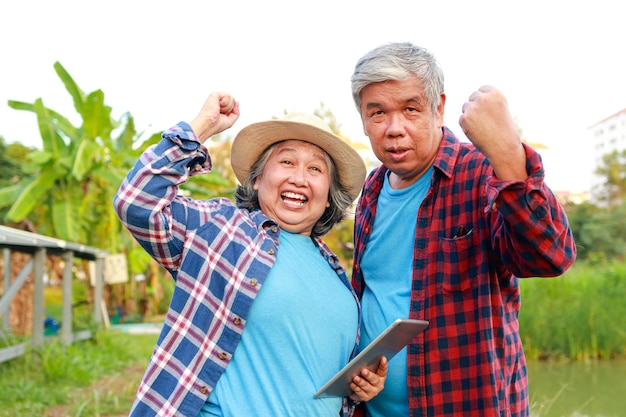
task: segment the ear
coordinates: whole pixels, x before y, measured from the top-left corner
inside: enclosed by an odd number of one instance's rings
[[[253,189],[256,191],[258,191],[259,187],[259,184],[261,176],[258,176],[255,180],[255,181],[253,185]]]
[[[440,128],[444,125],[444,111],[446,99],[446,94],[442,92],[440,95],[440,99],[439,104],[437,108],[437,116],[438,124]]]

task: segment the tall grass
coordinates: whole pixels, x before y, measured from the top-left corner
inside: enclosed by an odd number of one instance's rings
[[[40,350],[28,352],[22,357],[0,364],[0,417],[85,416],[124,415],[128,413],[138,385],[156,340],[157,335],[130,335],[112,331],[98,333],[94,340],[82,341],[69,346],[64,346],[58,341],[47,342]]]
[[[522,304],[520,316],[520,332],[527,356],[531,359],[561,358],[570,360],[609,359],[626,354],[626,265],[614,263],[601,266],[578,262],[561,277],[548,279],[521,279]]]

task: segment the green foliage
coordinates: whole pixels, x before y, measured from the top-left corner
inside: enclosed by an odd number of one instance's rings
[[[105,104],[104,93],[99,90],[85,94],[61,64],[56,61],[54,69],[65,86],[82,121],[81,126],[73,126],[66,117],[45,106],[41,97],[30,103],[10,100],[8,104],[12,109],[35,112],[43,147],[27,154],[32,174],[0,194],[0,207],[9,207],[5,217],[6,221],[19,222],[29,217],[38,227],[38,232],[61,239],[98,247],[114,252],[121,250],[119,238],[121,227],[111,207],[112,197],[125,173],[130,167],[129,160],[118,156],[118,152],[135,160],[139,153],[131,146],[138,138],[131,115],[126,114],[118,120],[111,117],[112,109]]]
[[[598,203],[585,202],[580,204],[569,204],[565,207],[578,249],[578,259],[596,263],[600,263],[626,260],[626,198],[626,149],[621,151],[614,151],[603,156],[601,165],[597,168],[596,173],[602,178],[602,182],[595,191],[595,195],[598,196]]]
[[[596,170],[596,174],[603,177],[603,183],[599,193],[601,200],[607,203],[609,207],[619,204],[625,201],[626,193],[626,149],[619,151],[614,151],[602,157],[602,164]]]
[[[29,152],[29,149],[19,144],[7,144],[4,137],[0,136],[0,187],[4,187],[15,182],[24,175],[22,168],[23,163],[26,159],[25,154]]]
[[[6,144],[4,137],[0,136],[0,218],[5,217],[8,210],[8,206],[16,200],[19,194],[19,187],[17,184],[28,175],[28,167],[27,154],[33,151],[33,148],[26,147],[18,143]]]
[[[584,241],[582,234],[582,230],[592,217],[597,215],[600,211],[598,207],[589,202],[585,202],[578,204],[569,203],[564,206],[569,222],[577,248],[577,259],[587,259],[589,256],[589,249]]]
[[[349,277],[351,273],[354,248],[353,239],[354,217],[350,217],[345,219],[333,227],[326,235],[322,237],[324,241],[339,258],[342,266],[346,269]]]
[[[30,149],[26,152],[13,151],[14,158],[0,158],[0,181],[4,181],[0,190],[0,214],[7,224],[29,220],[40,234],[104,249],[111,253],[131,251],[135,244],[117,217],[112,202],[117,189],[143,150],[161,139],[161,132],[150,135],[136,132],[134,118],[127,112],[118,119],[112,118],[112,110],[105,102],[105,95],[100,89],[86,94],[60,63],[56,62],[53,67],[65,87],[81,120],[79,126],[74,126],[67,117],[45,106],[41,97],[32,103],[10,100],[7,105],[16,110],[32,112],[36,114],[42,145],[39,149]],[[197,195],[212,196],[215,189],[232,190],[233,184],[213,176],[201,176],[190,185],[189,192]],[[134,256],[130,262],[133,273],[146,273],[150,264],[150,258]],[[22,167],[24,174],[14,176],[15,167]],[[5,143],[0,142],[0,152]]]
[[[622,263],[610,263],[602,267],[584,262],[577,262],[574,266],[560,278],[542,279],[522,279],[520,284],[522,293],[522,306],[520,316],[520,330],[527,355],[533,359],[551,358],[560,357],[575,360],[602,358],[607,359],[626,354],[626,330],[623,325],[626,314],[626,265]]]
[[[626,259],[626,216],[626,200],[611,208],[598,207],[588,202],[566,206],[566,210],[577,247],[579,260],[587,260],[597,263],[602,262],[621,261]]]

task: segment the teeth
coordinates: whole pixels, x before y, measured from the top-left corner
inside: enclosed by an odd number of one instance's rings
[[[285,192],[281,194],[284,197],[292,199],[297,199],[302,201],[306,201],[307,200],[305,196],[300,194],[298,194],[291,192]]]

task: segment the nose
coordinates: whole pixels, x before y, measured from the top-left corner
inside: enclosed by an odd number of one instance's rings
[[[304,167],[296,167],[289,178],[289,181],[293,184],[299,187],[305,186],[307,183],[306,172],[306,168]]]
[[[389,120],[387,128],[387,133],[386,131],[388,137],[400,137],[404,136],[405,132],[404,125],[404,119],[402,115],[397,113],[391,113],[388,120]]]

